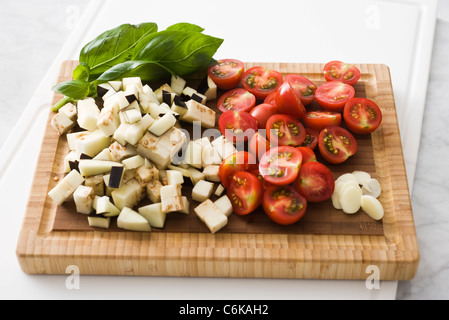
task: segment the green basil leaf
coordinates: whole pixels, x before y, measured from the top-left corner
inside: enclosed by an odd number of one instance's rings
[[[194,24],[183,22],[172,25],[166,28],[166,30],[173,31],[185,31],[196,32],[200,32],[204,31],[204,28]]]
[[[143,23],[138,25],[124,24],[101,34],[83,47],[80,54],[79,61],[87,64],[90,68],[91,79],[94,79],[107,70],[119,63],[130,60],[135,46],[148,35],[157,31],[157,25],[154,23]]]
[[[166,30],[160,32],[154,33],[148,36],[143,41],[147,44],[137,52],[134,53],[133,60],[137,60],[157,62],[162,65],[170,68],[174,74],[181,76],[188,75],[206,67],[215,53],[222,43],[224,39],[220,39],[197,32]]]
[[[88,81],[82,80],[70,80],[72,81],[68,81],[60,83],[56,85],[52,88],[52,90],[64,95],[64,96],[77,100],[83,99],[89,95],[90,89],[90,84],[92,84]]]
[[[82,62],[74,69],[73,74],[73,80],[83,80],[87,81],[89,78],[90,73],[90,69],[88,65],[86,63]]]
[[[98,83],[117,80],[126,77],[140,77],[142,81],[156,81],[162,78],[167,77],[172,73],[171,70],[161,65],[156,62],[146,61],[126,61],[115,66],[111,68],[102,74],[97,80]]]

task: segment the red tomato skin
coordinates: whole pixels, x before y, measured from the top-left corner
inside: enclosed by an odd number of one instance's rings
[[[342,118],[341,113],[337,112],[329,111],[311,111],[307,112],[303,120],[306,127],[311,128],[318,131],[324,130],[323,129],[328,126],[340,126]]]
[[[260,66],[255,66],[245,71],[242,77],[242,84],[244,88],[255,95],[258,100],[264,100],[271,92],[276,92],[279,87],[283,82],[283,78],[282,74],[274,70],[270,70]],[[262,85],[258,82],[265,80],[266,81]],[[264,87],[267,86],[267,81],[269,82],[267,88]]]
[[[298,74],[289,74],[284,77],[284,82],[289,82],[293,88],[296,92],[303,105],[306,106],[313,102],[315,99],[315,92],[317,87],[312,81],[305,77]]]
[[[249,137],[253,135],[257,130],[257,120],[247,112],[239,111],[228,111],[221,114],[219,120],[219,129],[223,136],[230,141],[234,142],[238,142],[247,141]]]
[[[353,87],[338,81],[331,81],[323,84],[318,88],[315,94],[315,97],[318,103],[324,110],[338,112],[342,112],[343,109],[347,101],[355,97],[355,91]],[[344,93],[343,95],[332,97],[328,97],[327,93],[332,90],[335,90],[335,88],[340,88]]]
[[[328,167],[321,163],[311,161],[313,162],[308,162],[302,165],[297,179],[294,183],[294,185],[302,196],[309,202],[321,202],[330,198],[334,192],[335,184],[332,172]]]
[[[333,126],[329,126],[324,129],[320,132],[318,145],[320,153],[325,160],[332,164],[338,164],[342,163],[352,156],[356,153],[358,147],[357,142],[353,135],[347,130],[341,127]],[[335,138],[339,139],[338,137],[342,136],[346,137],[349,144],[344,144],[347,149],[340,148],[337,154],[330,153],[328,150],[327,143],[325,140],[325,136],[329,133]]]
[[[227,189],[227,195],[231,202],[233,208],[233,212],[238,215],[246,215],[252,212],[259,207],[262,202],[263,196],[263,191],[262,182],[253,174],[249,172],[244,171],[240,171],[235,173],[232,177],[228,188]]]
[[[266,138],[262,136],[260,132],[256,132],[250,139],[248,145],[249,152],[252,154],[259,160],[262,158],[263,154],[271,148],[271,144],[270,143]]]
[[[301,146],[296,148],[301,152],[302,156],[302,164],[309,162],[317,162],[317,160],[316,156],[314,152],[311,148],[307,147],[306,147]]]
[[[256,106],[248,112],[258,121],[258,129],[265,129],[266,127],[266,123],[269,117],[270,117],[274,114],[278,114],[279,113],[277,108],[274,104],[263,103]]]
[[[327,82],[328,81],[333,81],[337,80],[352,86],[360,79],[361,73],[359,69],[353,65],[341,62],[342,61],[330,61],[324,66],[323,70],[323,74]],[[348,71],[352,73],[352,77],[345,79],[345,76],[349,76]],[[336,72],[340,73],[338,77],[333,76]],[[336,70],[332,70],[333,67]]]
[[[274,92],[270,93],[264,100],[264,103],[271,104],[275,106],[276,106],[275,98],[277,93],[278,92]]]
[[[242,76],[244,72],[244,63],[236,59],[222,59],[217,61],[217,64],[213,65],[208,68],[208,73],[209,77],[213,80],[217,87],[223,90],[229,90],[238,86],[241,80]],[[232,75],[223,75],[225,76],[220,75],[216,72],[214,72],[214,68],[221,64],[235,64],[235,67],[231,67],[234,69],[233,72],[236,72]]]
[[[307,201],[292,185],[280,186],[273,185],[268,187],[265,191],[263,195],[262,206],[264,211],[271,220],[276,223],[282,225],[290,225],[295,223],[299,221],[305,214],[307,207]],[[287,194],[286,197],[292,197],[298,201],[302,205],[295,214],[289,213],[283,205],[286,201],[280,195],[281,199],[274,199],[273,196],[278,191],[282,191],[278,193],[282,193]]]
[[[221,112],[234,111],[242,111],[247,112],[254,108],[255,104],[256,104],[256,100],[255,96],[246,90],[242,88],[235,88],[228,91],[221,95],[217,102],[217,107]]]
[[[344,108],[343,113],[343,117],[347,126],[351,132],[358,134],[369,134],[375,131],[380,125],[382,121],[382,113],[380,109],[377,104],[373,101],[365,98],[353,98],[347,102]],[[358,110],[354,110],[353,108],[358,105],[362,105]],[[355,119],[353,116],[354,112],[357,116]],[[369,123],[362,124],[365,121]],[[359,114],[363,112],[363,116]],[[374,119],[370,118],[374,117]]]
[[[235,173],[241,171],[252,171],[258,169],[257,161],[253,154],[245,151],[239,151],[229,156],[223,160],[219,167],[219,177],[222,184],[226,189],[229,186],[230,180]]]
[[[288,82],[284,82],[277,91],[275,99],[276,105],[280,113],[287,114],[296,118],[299,119],[303,118],[306,112],[306,110],[304,106],[296,93]]]

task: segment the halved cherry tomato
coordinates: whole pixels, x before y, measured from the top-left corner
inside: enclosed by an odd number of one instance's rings
[[[265,129],[268,118],[275,114],[279,113],[278,109],[277,108],[274,104],[263,103],[256,106],[248,112],[258,121],[258,128],[261,129]]]
[[[275,99],[276,105],[280,113],[287,114],[299,119],[304,117],[306,110],[300,99],[298,95],[289,82],[284,82],[277,91]]]
[[[224,90],[228,90],[234,88],[238,86],[241,80],[242,76],[244,72],[244,65],[241,61],[234,59],[221,59],[223,60],[218,60],[216,64],[208,68],[208,74],[209,76],[217,86],[219,88]]]
[[[308,127],[320,131],[328,126],[340,126],[342,117],[341,113],[329,111],[311,111],[307,112],[303,120],[306,127]]]
[[[318,162],[309,162],[303,164],[301,168],[297,179],[294,184],[298,191],[305,197],[308,202],[320,202],[329,199],[333,194],[335,185],[334,180],[331,170],[323,164]]]
[[[376,130],[380,125],[382,121],[382,113],[380,109],[377,104],[373,101],[365,98],[353,98],[347,102],[344,108],[343,115],[346,124],[350,131],[354,133],[363,134],[368,134]]]
[[[349,85],[353,85],[360,79],[361,73],[358,68],[351,64],[344,63],[340,61],[332,61],[327,63],[324,67],[323,73],[326,81],[334,81],[336,80],[345,83]]]
[[[246,90],[241,88],[236,88],[231,90],[230,90],[225,93],[221,95],[217,102],[217,106],[221,112],[231,111],[243,111],[247,112],[251,110],[255,106],[256,102],[255,96]]]
[[[306,135],[306,136],[303,143],[299,146],[304,146],[314,150],[318,144],[318,141],[319,133],[317,130],[310,128],[305,127]]]
[[[276,114],[267,119],[266,129],[267,137],[271,144],[275,146],[298,146],[303,143],[306,136],[306,132],[304,127],[300,121],[293,117],[288,115],[282,114]]]
[[[219,128],[223,136],[228,140],[234,142],[238,142],[247,141],[257,130],[257,120],[247,112],[239,111],[227,111],[220,115],[219,122]]]
[[[274,185],[266,189],[263,195],[262,205],[265,212],[270,219],[274,222],[281,225],[290,225],[300,220],[305,214],[307,206],[307,200],[293,187],[288,185],[284,186],[278,186]]]
[[[276,92],[274,92],[270,93],[264,100],[264,104],[265,103],[276,105],[275,99],[276,95]]]
[[[231,202],[233,208],[233,212],[239,215],[244,215],[248,214],[252,212],[261,204],[263,197],[263,190],[261,181],[252,173],[243,171],[239,171],[234,174],[231,179],[229,185],[227,189],[227,195]]]
[[[263,100],[271,93],[276,91],[283,82],[283,78],[282,74],[274,70],[270,70],[260,66],[255,66],[245,71],[242,77],[242,84],[244,88],[255,95],[258,100]]]
[[[316,156],[314,152],[311,148],[301,146],[296,148],[301,152],[302,156],[302,164],[304,164],[311,161],[316,162],[317,160]]]
[[[273,185],[272,184],[265,180],[262,175],[261,175],[259,169],[251,171],[252,175],[253,174],[261,181],[263,189],[265,190],[269,187]]]
[[[257,161],[254,155],[248,152],[244,151],[239,151],[225,158],[222,162],[219,167],[219,173],[218,173],[220,180],[224,187],[228,188],[230,180],[235,173],[241,171],[252,171],[258,169]]]
[[[352,134],[347,130],[341,127],[335,126],[329,126],[324,129],[320,132],[319,139],[319,147],[320,153],[324,159],[333,164],[338,164],[343,162],[356,153],[357,149],[357,144],[356,140]]]
[[[286,185],[292,183],[297,177],[302,161],[302,155],[300,151],[294,147],[284,146],[272,148],[262,156],[259,165],[259,172],[267,182],[277,185]]]
[[[248,145],[249,152],[255,156],[258,160],[260,160],[264,153],[271,148],[271,144],[270,143],[260,132],[256,132],[250,139]]]
[[[284,77],[284,82],[289,82],[293,88],[296,92],[303,105],[308,105],[315,100],[315,91],[317,90],[317,86],[311,81],[307,78],[298,74],[289,74]]]
[[[330,111],[341,112],[348,101],[354,97],[355,93],[354,88],[350,85],[337,81],[331,81],[323,84],[319,87],[315,93],[315,96],[318,103],[324,110]]]

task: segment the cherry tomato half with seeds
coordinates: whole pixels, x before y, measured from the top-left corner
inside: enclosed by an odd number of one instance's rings
[[[344,108],[343,115],[346,124],[350,131],[354,133],[361,134],[368,134],[374,132],[380,125],[382,121],[382,113],[380,109],[377,104],[373,101],[365,98],[353,98],[347,102]]]
[[[244,72],[244,65],[241,61],[234,59],[221,59],[223,60],[218,60],[216,64],[209,67],[208,70],[208,74],[209,76],[217,86],[219,88],[224,90],[228,90],[234,88],[238,86],[241,80],[242,76]]]
[[[345,83],[349,85],[353,85],[360,79],[361,73],[358,68],[351,64],[344,63],[340,61],[332,61],[327,63],[324,67],[323,72],[326,81],[339,81]]]
[[[324,109],[330,111],[341,112],[347,102],[355,96],[355,92],[354,88],[350,85],[337,81],[330,81],[332,82],[327,82],[319,86],[315,94],[315,97],[319,105]]]
[[[306,127],[308,127],[320,131],[328,126],[340,126],[342,117],[341,113],[337,112],[327,111],[311,111],[307,112],[303,120]]]
[[[294,147],[284,146],[270,148],[262,157],[259,164],[259,172],[267,182],[277,185],[286,185],[292,183],[297,177],[302,161],[302,155],[300,151]]]
[[[264,193],[262,204],[264,211],[271,220],[276,223],[282,225],[290,225],[300,220],[305,214],[307,207],[307,200],[293,187],[289,185],[281,186],[274,185],[267,188]]]
[[[317,86],[313,82],[307,78],[298,74],[289,74],[284,77],[284,82],[290,83],[293,89],[294,89],[302,103],[306,106],[313,102],[315,98],[315,91],[317,90]]]
[[[302,165],[297,179],[294,184],[297,189],[305,198],[308,202],[320,202],[329,199],[333,194],[335,186],[334,178],[330,169],[323,164],[318,162],[307,162]]]
[[[263,103],[256,106],[252,109],[251,109],[249,113],[257,120],[259,129],[266,129],[266,123],[269,118],[274,114],[278,114],[279,112],[277,108],[274,104]]]
[[[244,151],[240,151],[230,155],[223,160],[219,167],[219,171],[218,175],[223,186],[226,188],[229,186],[230,180],[235,173],[241,171],[252,171],[258,169],[257,161],[254,155],[248,152]]]
[[[219,122],[219,127],[220,131],[224,137],[228,140],[232,142],[240,142],[247,141],[249,137],[252,137],[257,130],[258,127],[257,120],[247,112],[239,111],[226,111],[220,115]]]
[[[306,132],[304,127],[300,121],[293,117],[288,115],[282,114],[276,114],[267,119],[266,130],[267,137],[271,144],[275,146],[293,146],[295,147],[301,145],[303,143],[306,136]]]
[[[260,180],[262,184],[263,190],[265,190],[269,187],[273,185],[272,184],[265,180],[261,174],[260,173],[258,169],[250,172],[253,174]]]
[[[260,66],[255,66],[245,71],[242,77],[242,84],[244,88],[255,95],[258,100],[263,100],[271,93],[276,91],[280,86],[283,82],[283,78],[282,74],[274,70],[270,70]]]
[[[217,102],[217,106],[221,112],[232,111],[243,111],[247,112],[251,110],[255,106],[256,102],[255,96],[246,90],[241,88],[237,88],[230,90],[225,93],[221,95]]]
[[[303,104],[298,96],[298,94],[293,88],[289,82],[284,82],[277,91],[275,99],[276,105],[280,113],[287,114],[294,117],[299,119],[304,117],[306,110]]]
[[[311,128],[305,127],[306,135],[304,141],[300,146],[304,146],[314,150],[318,144],[319,131],[316,130]]]
[[[341,127],[335,126],[329,126],[324,129],[320,132],[318,145],[320,153],[326,161],[333,164],[337,164],[341,163],[345,161],[356,153],[358,147],[356,140],[352,134],[347,130]]]
[[[239,171],[232,176],[230,180],[229,186],[227,189],[227,195],[231,202],[233,208],[233,212],[239,215],[246,215],[254,211],[261,204],[263,197],[263,191],[262,182],[252,173],[243,171]]]

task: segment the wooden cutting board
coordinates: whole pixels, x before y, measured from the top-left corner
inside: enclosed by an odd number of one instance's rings
[[[310,205],[304,218],[294,225],[286,227],[273,224],[261,210],[244,217],[231,215],[228,225],[216,234],[211,234],[193,213],[193,207],[198,204],[191,200],[191,215],[170,214],[163,229],[154,228],[152,233],[131,232],[117,228],[114,221],[109,230],[88,227],[87,217],[75,212],[73,202],[69,201],[61,206],[56,206],[46,193],[57,184],[54,177],[63,177],[63,160],[68,151],[66,137],[59,137],[50,124],[53,112],[49,112],[47,127],[17,248],[17,254],[21,267],[25,272],[35,274],[64,274],[67,266],[77,264],[82,274],[111,275],[200,276],[213,277],[308,278],[335,279],[364,279],[368,278],[367,267],[373,265],[378,267],[381,280],[405,280],[414,277],[419,261],[419,255],[407,182],[393,94],[388,67],[384,65],[363,64],[357,66],[362,70],[362,77],[355,86],[356,96],[371,98],[382,108],[383,120],[381,127],[369,136],[356,136],[359,146],[357,154],[342,165],[329,166],[335,177],[356,170],[368,171],[380,181],[383,190],[379,199],[384,206],[385,215],[382,221],[374,221],[361,211],[353,215],[347,215],[333,208],[330,201]],[[260,65],[285,73],[300,73],[319,85],[324,82],[322,75],[323,64],[269,63],[247,63],[245,67]],[[58,82],[71,79],[73,69],[78,63],[74,61],[66,61],[61,68]],[[189,195],[189,184],[182,187],[185,195]],[[54,103],[62,97],[55,95]],[[216,108],[212,101],[211,107]]]

